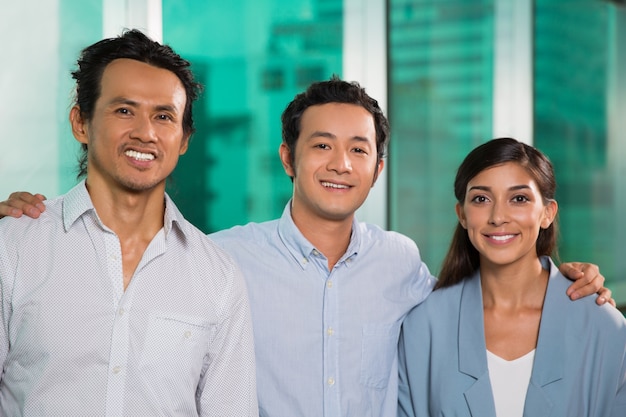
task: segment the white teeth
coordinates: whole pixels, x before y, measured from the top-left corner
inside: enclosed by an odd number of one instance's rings
[[[500,241],[504,241],[508,239],[510,239],[514,237],[514,235],[502,235],[498,236],[493,235],[489,236],[494,240]]]
[[[325,187],[327,187],[339,189],[347,189],[350,187],[346,185],[337,184],[328,182],[322,182],[321,184]]]
[[[141,161],[148,161],[156,159],[154,158],[156,157],[152,154],[148,153],[143,153],[132,150],[127,150],[124,154],[134,159]]]

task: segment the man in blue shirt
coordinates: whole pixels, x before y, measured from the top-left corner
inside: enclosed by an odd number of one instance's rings
[[[397,343],[401,322],[410,309],[421,302],[430,292],[435,279],[421,260],[417,246],[406,236],[355,220],[355,212],[363,203],[383,168],[389,132],[388,122],[378,104],[358,84],[333,79],[313,84],[289,104],[282,115],[283,141],[278,151],[286,173],[293,181],[293,194],[280,219],[262,223],[254,223],[211,234],[211,238],[233,256],[245,275],[252,313],[257,365],[257,383],[260,415],[274,417],[395,416],[397,407]],[[602,287],[603,279],[593,264],[569,290],[574,298],[593,293]],[[31,210],[36,217],[41,203],[39,198],[21,193],[0,204],[0,214],[9,215],[12,204],[17,215]],[[574,278],[580,278],[579,265],[563,266],[564,272]],[[610,291],[603,289],[601,298],[610,300]]]

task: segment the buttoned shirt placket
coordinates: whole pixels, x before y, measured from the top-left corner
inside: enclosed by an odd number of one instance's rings
[[[341,417],[340,401],[341,395],[339,382],[341,377],[340,371],[340,360],[339,337],[340,333],[339,312],[339,294],[337,285],[341,285],[337,278],[346,268],[352,257],[338,261],[330,272],[327,268],[328,262],[325,256],[313,248],[309,258],[324,279],[322,322],[323,340],[323,379],[322,383],[324,387],[324,417]]]
[[[106,254],[107,270],[113,292],[112,306],[115,313],[112,325],[111,346],[108,370],[106,400],[106,417],[124,417],[125,387],[127,378],[130,338],[130,321],[132,310],[133,290],[136,286],[133,281],[144,265],[164,251],[164,242],[163,229],[157,234],[146,250],[125,292],[123,286],[124,279],[123,272],[121,244],[116,234],[96,220],[91,224],[87,224],[87,228],[93,240],[102,235]],[[104,233],[96,229],[100,228]]]

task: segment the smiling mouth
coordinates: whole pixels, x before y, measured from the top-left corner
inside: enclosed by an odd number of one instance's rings
[[[329,182],[321,182],[322,186],[327,187],[325,188],[342,189],[348,189],[351,187],[347,185],[333,183]]]
[[[155,159],[154,155],[150,153],[144,153],[133,150],[128,150],[124,152],[124,154],[129,157],[139,161],[150,161]]]
[[[498,241],[505,241],[513,238],[517,235],[511,234],[509,235],[487,235],[489,238]]]

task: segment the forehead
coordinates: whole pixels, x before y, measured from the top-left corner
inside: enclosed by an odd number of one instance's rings
[[[467,188],[476,187],[488,187],[494,189],[509,189],[509,188],[523,185],[527,186],[534,190],[538,190],[535,179],[527,169],[518,163],[511,162],[506,163],[490,167],[482,171],[474,177],[468,183]]]
[[[179,78],[171,71],[153,66],[146,63],[130,59],[116,59],[107,65],[103,72],[100,84],[100,98],[105,100],[122,97],[140,103],[159,105],[171,105],[177,108],[184,109],[186,98],[186,93],[183,85]]]
[[[324,104],[311,106],[304,111],[301,121],[301,135],[307,136],[314,132],[320,132],[327,133],[338,138],[344,137],[351,138],[360,137],[376,142],[376,134],[373,115],[360,105],[341,103],[329,103]]]

